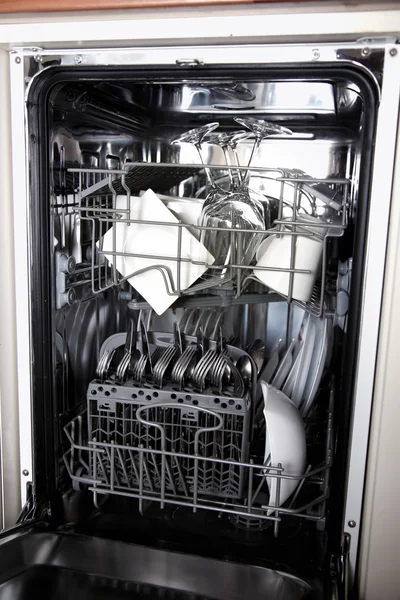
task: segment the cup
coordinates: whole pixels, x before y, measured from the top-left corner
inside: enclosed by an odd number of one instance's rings
[[[292,298],[307,303],[311,297],[317,274],[318,274],[323,250],[324,238],[328,228],[316,226],[320,221],[311,217],[296,221],[296,227],[285,225],[281,231],[269,235],[260,245],[256,253],[257,267],[263,267],[263,269],[254,269],[253,273],[265,285],[279,293],[287,296],[289,292],[290,278],[291,273],[287,271],[291,264],[292,242],[294,246],[294,269],[308,271],[304,273],[293,273]],[[291,234],[295,230],[296,235]]]

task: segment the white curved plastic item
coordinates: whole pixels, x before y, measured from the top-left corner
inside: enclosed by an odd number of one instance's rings
[[[300,476],[304,474],[306,463],[306,440],[304,424],[299,411],[287,396],[270,385],[261,382],[264,399],[264,412],[268,442],[266,446],[265,461],[270,457],[270,464],[277,468],[279,462],[282,466],[284,475]],[[280,489],[279,498],[277,498],[277,477],[266,477],[270,495],[270,506],[281,506],[292,494],[301,481],[296,479],[280,479]],[[269,514],[273,513],[270,509]]]

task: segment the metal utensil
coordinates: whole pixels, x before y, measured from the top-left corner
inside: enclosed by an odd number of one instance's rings
[[[207,374],[217,354],[214,350],[209,349],[200,360],[196,366],[192,376],[192,381],[193,385],[201,390],[204,388],[205,380]]]
[[[116,378],[118,382],[122,384],[125,378],[129,366],[131,361],[132,355],[135,349],[136,339],[136,324],[134,319],[130,318],[128,321],[127,333],[123,357],[118,365],[116,372]]]
[[[196,351],[196,346],[188,346],[181,355],[176,362],[173,368],[171,375],[171,381],[178,384],[181,390],[183,386],[185,372],[191,361],[195,357]]]
[[[228,366],[230,370],[231,376],[233,383],[234,395],[238,397],[243,397],[245,390],[243,379],[238,370],[232,361],[228,356],[224,356],[224,361]],[[220,393],[222,393],[222,388],[220,388]]]
[[[248,350],[248,353],[251,357],[255,363],[257,368],[257,373],[260,373],[264,363],[265,355],[265,343],[262,339],[257,339],[253,341]]]
[[[162,387],[163,379],[166,371],[170,363],[173,359],[175,357],[176,351],[175,345],[169,345],[159,359],[154,367],[153,374],[153,381],[156,386],[160,388]]]
[[[248,355],[241,355],[236,363],[236,367],[240,374],[246,387],[250,387],[252,379],[252,365],[250,359]]]

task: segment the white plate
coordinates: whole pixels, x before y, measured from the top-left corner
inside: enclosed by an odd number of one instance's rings
[[[311,361],[314,348],[315,336],[315,325],[310,315],[304,332],[303,345],[303,349],[296,378],[294,382],[293,389],[290,397],[296,407],[299,407],[309,374]]]
[[[280,390],[285,381],[285,380],[289,373],[293,362],[293,351],[297,340],[292,340],[287,350],[283,356],[281,360],[275,375],[272,380],[271,385]]]
[[[326,362],[331,337],[332,321],[329,319],[315,319],[316,335],[313,354],[310,367],[309,373],[303,395],[303,401],[301,405],[301,413],[303,417],[306,417],[313,404],[316,395],[321,381]]]
[[[115,235],[117,252],[122,252],[124,256],[116,256],[115,267],[145,299],[155,311],[159,315],[169,308],[179,295],[172,292],[177,286],[177,274],[178,264],[176,260],[179,236],[178,227],[165,225],[138,223],[127,224],[123,222],[115,224],[104,236],[102,250],[106,253],[113,250],[113,240]],[[160,221],[166,223],[179,223],[177,219],[151,189],[140,197],[131,197],[130,219],[147,221]],[[214,258],[188,229],[183,227],[181,239],[181,257],[213,265]],[[180,262],[180,284],[181,290],[187,289],[208,269],[204,266],[187,262]],[[127,196],[117,196],[116,208],[121,210],[127,206]],[[161,257],[155,258],[132,256],[130,254],[151,255]],[[131,277],[128,275],[150,267],[151,269]],[[106,254],[107,259],[113,264],[114,257]]]
[[[304,342],[302,339],[298,345],[298,351],[296,357],[296,352],[294,352],[293,357],[292,366],[285,382],[282,389],[282,392],[289,397],[292,393],[297,376],[299,368],[304,347]]]
[[[298,410],[286,395],[262,381],[262,387],[264,398],[264,415],[266,422],[267,440],[264,459],[266,463],[270,457],[270,464],[276,467],[280,463],[284,470],[284,474],[300,476],[304,474],[306,463],[306,438],[303,420]],[[300,480],[281,479],[279,498],[277,498],[277,478],[266,476],[267,482],[270,493],[269,505],[274,506],[281,506],[294,491],[300,482]],[[274,512],[270,510],[268,514]]]
[[[262,392],[261,381],[265,381],[266,383],[270,383],[278,366],[279,362],[279,351],[282,341],[283,340],[279,339],[272,350],[269,358],[265,366],[258,376],[257,390],[256,395],[256,406],[259,406],[259,401],[262,396]]]

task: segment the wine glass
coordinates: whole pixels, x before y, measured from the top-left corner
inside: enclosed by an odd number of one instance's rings
[[[260,235],[254,235],[254,231],[265,229],[264,210],[263,203],[251,196],[247,187],[243,185],[243,179],[240,174],[240,169],[237,170],[237,184],[231,168],[229,168],[230,191],[223,193],[212,190],[204,202],[200,222],[206,229],[202,230],[201,239],[206,248],[211,252],[216,259],[219,269],[213,269],[213,275],[207,274],[205,278],[214,285],[226,283],[232,280],[236,273],[237,285],[239,289],[242,272],[241,265],[250,264],[258,246]],[[239,166],[236,148],[239,141],[249,136],[247,131],[236,131],[228,133],[216,133],[209,137],[209,141],[222,147],[228,167],[232,166],[228,148],[231,148],[235,156],[236,165]],[[239,268],[232,266],[236,264]]]
[[[204,167],[207,178],[212,189],[216,187],[215,183],[210,171],[205,164],[202,154],[202,149],[201,145],[205,137],[213,131],[219,126],[219,122],[213,122],[205,125],[188,131],[182,134],[177,138],[171,141],[172,144],[176,144],[189,143],[193,144],[197,150],[200,157],[201,162]]]
[[[264,139],[270,136],[279,135],[291,136],[293,132],[287,128],[271,122],[266,121],[262,119],[258,119],[251,117],[235,117],[234,119],[236,122],[250,130],[255,136],[255,141],[253,146],[248,164],[248,170],[246,171],[245,180],[243,183],[247,183],[250,176],[250,167],[255,154]]]
[[[236,150],[239,141],[251,136],[251,132],[242,130],[238,131],[217,133],[211,133],[208,137],[208,142],[221,147],[224,154],[227,166],[231,166],[230,157],[228,147],[232,150],[235,160],[235,165],[240,167]],[[229,178],[231,189],[232,189],[236,186],[233,174],[232,169],[229,169]],[[236,173],[240,185],[241,182],[241,174],[239,168]]]

